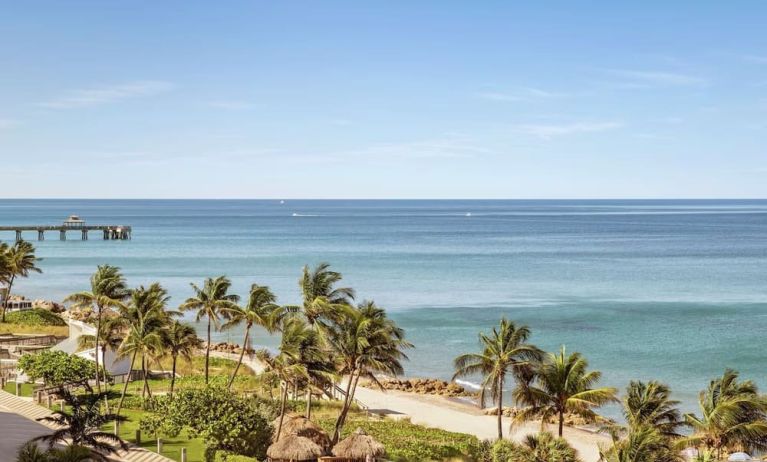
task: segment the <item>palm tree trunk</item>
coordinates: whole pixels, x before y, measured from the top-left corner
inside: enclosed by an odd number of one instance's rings
[[[207,340],[205,360],[205,384],[208,385],[209,381],[209,359],[211,339],[211,321],[210,316],[208,316],[207,331]]]
[[[146,358],[144,354],[142,354],[142,368],[143,380],[142,397],[143,399],[146,395],[146,391],[148,390],[148,378],[147,367]]]
[[[305,417],[310,420],[311,418],[312,395],[311,385],[307,383],[307,388],[306,409],[306,413]]]
[[[2,311],[2,323],[6,322],[6,313],[8,304],[11,294],[11,289],[16,275],[12,275],[8,282],[7,288],[3,302]]]
[[[121,395],[116,412],[117,415],[119,416],[127,390],[128,385],[131,377],[132,367],[135,361],[136,356],[136,352],[134,352],[131,358],[130,367],[128,375],[125,379],[125,381]]]
[[[178,354],[172,354],[172,373],[170,389],[169,395],[172,398],[174,390],[175,383],[176,377],[177,355]]]
[[[243,341],[243,345],[241,351],[237,364],[227,385],[227,389],[230,390],[237,373],[242,363],[245,352],[248,346],[249,340],[249,335],[250,325],[247,325],[245,332],[245,337]]]
[[[356,378],[353,374],[350,378],[350,383],[353,382],[352,386],[347,388],[347,400],[345,405],[336,423],[336,426],[334,431],[333,442],[334,446],[338,442],[341,433],[349,410],[353,402],[353,398],[359,378],[361,374],[361,371],[357,373]]]
[[[561,437],[563,436],[563,431],[564,415],[564,411],[560,409],[559,413],[558,432],[558,436]]]
[[[503,407],[503,375],[501,374],[498,379],[498,398],[497,421],[498,439],[501,440],[503,439],[502,425]]]
[[[101,327],[101,323],[102,309],[101,305],[97,303],[97,321],[96,326],[95,345],[94,349],[95,355],[96,377],[97,393],[101,393],[100,377],[99,362],[99,347]]]
[[[105,343],[101,348],[102,354],[102,358],[105,358],[105,355],[107,347]],[[109,412],[109,403],[107,399],[105,399],[105,408],[107,415]],[[104,375],[105,389],[107,384],[106,375],[106,370]]]
[[[282,393],[280,411],[280,416],[277,430],[275,438],[275,442],[279,440],[283,424],[284,417],[288,391],[288,382],[284,382],[284,389]]]

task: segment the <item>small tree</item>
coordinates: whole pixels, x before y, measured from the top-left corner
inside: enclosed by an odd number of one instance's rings
[[[68,384],[85,382],[95,375],[96,366],[94,362],[75,355],[70,355],[64,352],[47,350],[35,355],[25,354],[19,360],[18,364],[20,369],[33,380],[42,379],[46,386],[60,386]]]

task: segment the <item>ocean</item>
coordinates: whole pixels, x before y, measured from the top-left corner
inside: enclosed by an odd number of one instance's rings
[[[190,282],[201,283],[205,277],[225,274],[233,280],[235,293],[245,294],[250,283],[269,285],[284,304],[299,302],[298,281],[302,265],[326,261],[344,274],[344,282],[357,290],[360,299],[372,299],[387,308],[415,346],[406,365],[407,375],[450,378],[455,355],[477,350],[477,333],[495,326],[502,315],[533,328],[532,342],[551,352],[561,345],[584,354],[594,368],[603,372],[603,384],[624,388],[630,379],[659,379],[668,383],[686,410],[694,410],[698,391],[729,366],[767,389],[765,352],[767,325],[767,200],[507,200],[386,201],[280,200],[0,200],[0,225],[56,224],[77,213],[90,224],[132,224],[132,241],[102,241],[99,232],[82,242],[76,233],[59,242],[57,232],[49,232],[41,243],[33,231],[24,236],[36,244],[44,273],[19,281],[14,290],[29,297],[59,300],[71,292],[87,289],[89,276],[98,264],[120,265],[132,286],[161,281],[177,305],[191,294]],[[275,346],[275,340],[257,331],[254,343]],[[237,331],[217,333],[218,340],[241,341]],[[0,239],[13,240],[13,232],[3,232]]]

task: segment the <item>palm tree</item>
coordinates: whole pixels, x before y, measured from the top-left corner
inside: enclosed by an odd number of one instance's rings
[[[194,351],[200,346],[200,341],[193,326],[173,320],[170,324],[163,332],[163,346],[166,353],[171,355],[172,361],[172,372],[170,390],[169,395],[172,397],[174,391],[176,376],[177,361],[179,356],[185,359],[186,361],[191,362]]]
[[[65,298],[65,301],[73,302],[74,306],[79,308],[94,307],[97,313],[96,330],[95,338],[101,339],[102,320],[104,308],[124,308],[123,301],[129,297],[129,291],[124,277],[118,267],[107,265],[100,265],[90,279],[91,290],[74,293]],[[95,359],[97,392],[101,391],[98,350],[96,350]]]
[[[211,338],[211,325],[213,324],[217,331],[220,327],[220,316],[228,310],[234,309],[239,300],[239,296],[227,293],[231,286],[231,281],[224,276],[206,279],[202,288],[199,287],[193,283],[191,285],[196,295],[189,298],[179,307],[181,311],[196,310],[196,322],[200,322],[203,318],[207,318],[207,337],[205,361],[205,383],[208,384],[209,380],[209,362]]]
[[[0,244],[0,281],[6,285],[5,296],[2,306],[2,314],[1,321],[6,322],[6,312],[11,293],[12,287],[17,277],[28,277],[30,272],[42,273],[42,270],[36,266],[37,262],[43,260],[35,255],[35,249],[33,245],[26,241],[17,241],[14,245]]]
[[[573,413],[589,418],[595,418],[594,408],[616,400],[617,389],[610,387],[594,388],[601,378],[600,371],[588,371],[588,362],[578,353],[567,354],[564,345],[558,353],[549,353],[541,364],[535,368],[535,378],[533,382],[514,391],[516,401],[530,406],[514,417],[518,422],[540,417],[542,427],[554,416],[558,417],[558,434],[561,438],[563,433],[564,417],[565,413]]]
[[[767,398],[759,394],[756,384],[749,380],[739,381],[737,371],[727,369],[722,376],[711,381],[707,389],[699,394],[700,418],[694,414],[685,414],[685,420],[693,429],[693,434],[681,440],[686,444],[696,446],[703,446],[707,449],[713,451],[719,460],[722,456],[722,451],[726,449],[761,450],[767,448]]]
[[[111,422],[122,422],[127,419],[116,414],[101,414],[100,409],[100,402],[107,398],[107,393],[86,394],[76,395],[61,387],[58,392],[70,410],[55,411],[52,415],[37,419],[60,427],[51,434],[34,438],[30,441],[46,441],[51,449],[56,444],[64,444],[89,448],[92,460],[107,461],[109,455],[117,453],[118,447],[127,450],[127,444],[119,437],[111,433],[101,431],[101,428]]]
[[[283,320],[281,327],[282,336],[278,355],[272,356],[266,349],[256,352],[257,358],[266,365],[264,375],[269,376],[275,376],[283,382],[283,386],[280,396],[280,416],[277,430],[274,437],[274,441],[279,440],[282,428],[289,386],[297,380],[308,377],[306,366],[300,362],[301,352],[301,345],[314,333],[301,318],[293,317],[288,317]]]
[[[480,402],[485,403],[485,394],[489,390],[492,398],[498,405],[497,415],[498,439],[502,439],[503,391],[507,375],[515,369],[526,366],[540,359],[542,352],[535,346],[527,343],[531,330],[526,326],[517,326],[512,321],[502,318],[498,327],[494,327],[490,335],[480,333],[479,341],[482,352],[476,353],[464,354],[454,359],[455,372],[453,380],[459,377],[478,375],[483,375],[482,387],[480,393]]]
[[[131,301],[124,314],[129,327],[126,336],[117,351],[119,358],[131,357],[130,363],[131,367],[135,362],[137,355],[141,354],[144,385],[142,391],[142,396],[147,392],[151,394],[148,383],[148,360],[160,356],[163,346],[163,330],[168,324],[170,318],[164,310],[169,298],[166,291],[158,283],[154,283],[147,288],[141,286],[131,291]],[[130,374],[125,380],[117,410],[117,416],[120,413],[130,378]]]
[[[347,415],[353,401],[359,379],[364,376],[383,389],[374,374],[379,372],[395,376],[404,373],[401,361],[408,359],[403,350],[413,346],[404,339],[404,331],[386,316],[385,310],[377,306],[371,301],[366,301],[355,307],[342,305],[341,309],[328,329],[325,337],[328,347],[339,364],[339,373],[349,376],[344,394],[344,401],[341,412],[336,422],[333,439],[334,443],[338,441]]]
[[[660,434],[672,438],[680,437],[679,429],[686,425],[678,408],[679,402],[670,398],[671,392],[667,385],[657,381],[644,382],[640,381],[631,381],[626,390],[626,395],[623,401],[623,413],[629,429],[636,429],[642,426],[649,426],[655,428]]]
[[[619,438],[618,433],[612,433],[612,445],[609,449],[600,448],[600,462],[677,462],[683,459],[672,443],[671,439],[657,428],[647,424],[642,424],[631,428],[625,438]]]
[[[560,437],[556,437],[548,432],[542,432],[537,434],[527,434],[520,444],[512,444],[511,450],[507,457],[503,462],[580,462],[577,456],[577,451],[569,445],[567,441]]]
[[[254,325],[262,327],[270,334],[274,333],[278,328],[285,312],[284,308],[276,304],[276,297],[267,286],[260,286],[254,283],[250,289],[247,305],[243,307],[236,305],[230,308],[223,308],[223,313],[230,319],[224,324],[223,329],[227,329],[245,323],[245,330],[240,355],[236,366],[228,382],[227,389],[230,389],[243,360],[244,355],[249,346],[249,337],[251,329]]]
[[[354,301],[355,291],[351,288],[346,287],[338,288],[334,287],[343,279],[341,273],[330,270],[330,264],[322,261],[311,271],[308,265],[304,266],[302,276],[299,283],[303,298],[302,308],[305,316],[310,325],[314,325],[326,318],[331,317],[340,305],[349,305]]]

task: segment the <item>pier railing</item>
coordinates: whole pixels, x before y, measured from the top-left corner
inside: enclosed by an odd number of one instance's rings
[[[17,242],[23,239],[23,232],[37,232],[37,240],[41,241],[45,240],[45,231],[59,231],[59,240],[67,240],[67,232],[80,232],[81,240],[88,240],[89,232],[101,232],[104,240],[130,240],[132,235],[132,227],[128,225],[84,225],[78,226],[56,225],[35,225],[9,226],[0,226],[0,232],[7,231],[14,231]]]

